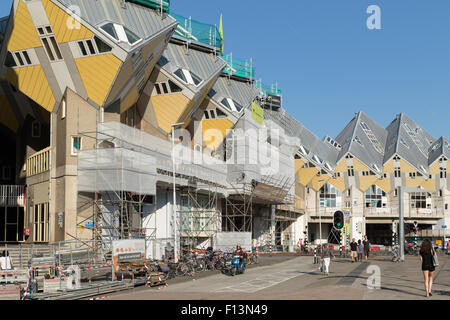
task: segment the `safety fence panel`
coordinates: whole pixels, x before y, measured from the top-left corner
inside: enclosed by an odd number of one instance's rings
[[[201,43],[220,49],[222,45],[222,37],[221,37],[217,27],[213,25],[199,22],[190,18],[187,18],[177,14],[171,13],[171,15],[179,24],[174,34],[175,35],[191,41],[195,41]]]

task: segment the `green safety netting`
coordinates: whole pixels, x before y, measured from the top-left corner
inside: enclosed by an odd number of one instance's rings
[[[221,49],[222,43],[222,37],[221,37],[217,27],[213,25],[199,22],[190,18],[188,18],[172,13],[170,15],[177,20],[179,24],[174,34],[174,35],[182,37],[186,39],[202,43],[216,48]]]
[[[129,2],[135,3],[143,6],[151,8],[157,10],[161,10],[161,6],[162,6],[163,12],[169,12],[170,8],[170,0],[126,0]]]
[[[257,80],[256,82],[255,80],[255,85],[266,98],[268,94],[269,95],[281,96],[282,92],[278,88],[278,86],[274,84],[270,86],[263,84],[261,80]]]
[[[227,62],[227,66],[226,67],[223,71],[223,73],[253,80],[255,76],[255,70],[253,67],[252,61],[250,60],[235,59],[231,54],[230,55],[224,56],[223,59]]]

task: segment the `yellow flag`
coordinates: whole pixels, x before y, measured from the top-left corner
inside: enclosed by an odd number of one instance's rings
[[[222,41],[221,39],[221,54],[223,57],[224,53],[224,41],[223,32],[223,28],[222,13],[220,17],[219,33],[221,37]]]

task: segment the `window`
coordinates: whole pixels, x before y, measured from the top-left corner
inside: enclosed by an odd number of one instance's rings
[[[365,193],[365,207],[370,208],[381,208],[386,206],[386,203],[382,200],[384,200],[383,197],[386,197],[386,193],[380,188],[375,185],[372,185]]]
[[[448,210],[448,204],[445,204],[445,210]]]
[[[61,119],[64,119],[66,116],[66,102],[65,97],[63,100],[62,98],[61,111]]]
[[[351,189],[347,189],[347,197],[350,197],[351,195]]]
[[[440,168],[440,178],[442,179],[447,178],[446,168]]]
[[[320,190],[320,207],[333,207],[331,208],[340,207],[341,205],[341,195],[340,191],[336,189],[336,188],[328,183],[325,183]]]
[[[163,93],[166,94],[168,93],[167,84],[163,82],[159,85],[161,85]]]
[[[429,193],[414,193],[414,192],[410,194],[410,198],[411,208],[412,208],[422,209],[431,208],[431,194]]]
[[[44,242],[48,241],[48,224],[49,220],[48,203],[43,203],[41,204],[37,204],[32,207],[33,214],[31,215],[33,224],[33,242]]]
[[[112,51],[112,48],[96,36],[94,36],[94,40],[97,46],[98,52],[100,53],[104,53]]]
[[[174,81],[168,80],[169,87],[171,92],[173,93],[180,92],[183,90],[173,82]]]
[[[348,169],[348,176],[353,177],[354,175],[354,168],[353,166],[349,166]]]
[[[32,122],[31,131],[32,131],[31,133],[33,138],[40,138],[41,134],[41,125],[39,121],[35,120]]]
[[[161,90],[160,87],[158,83],[156,83],[155,86],[156,91],[158,95],[161,94]]]
[[[410,178],[416,178],[416,173],[414,172],[410,172],[409,175]]]
[[[215,119],[216,118],[214,110],[210,110],[210,113],[211,119]]]
[[[114,23],[107,23],[100,27],[102,31],[114,40],[118,42],[123,42],[128,44],[132,47],[143,40],[140,38],[135,34],[127,28],[122,25]]]
[[[228,116],[222,111],[220,109],[216,109],[217,117],[220,118],[224,118]]]
[[[375,135],[373,133],[369,126],[364,122],[361,122],[360,125],[368,138],[378,153],[384,155],[384,150],[382,146],[379,142]]]
[[[17,65],[11,53],[11,52],[8,51],[6,57],[5,62],[5,66],[9,68],[14,67],[18,66]]]
[[[400,178],[401,176],[401,172],[399,167],[395,167],[394,170],[394,177],[396,178]]]
[[[309,154],[309,150],[305,147],[304,146],[300,146],[299,149],[300,153],[304,155],[305,156],[307,156]]]
[[[24,64],[23,60],[21,56],[17,51],[15,54],[15,55],[18,61],[19,61],[19,65],[23,66]]]
[[[72,137],[72,148],[71,153],[72,155],[76,155],[81,151],[82,145],[82,138],[80,137]]]
[[[57,42],[53,34],[53,32],[50,26],[45,26],[47,27],[38,28],[38,31],[41,37],[41,40],[44,46],[46,52],[51,62],[52,61],[62,60],[63,58]]]
[[[195,86],[199,86],[203,81],[202,79],[190,71],[186,69],[178,68],[174,73],[178,78],[187,84],[193,85]]]
[[[364,145],[362,143],[358,136],[354,136],[356,137],[352,140],[355,142],[356,142],[362,146]]]
[[[347,154],[345,158],[347,159],[351,159],[354,157],[350,154]]]
[[[80,48],[81,52],[83,56],[87,56],[88,54],[87,52],[83,41],[79,41],[78,44]]]
[[[442,190],[443,189],[439,190],[439,197],[442,197],[443,193]]]
[[[394,196],[397,197],[398,195],[398,189],[394,189]]]
[[[239,113],[243,108],[241,105],[234,100],[230,98],[224,98],[223,100],[222,98],[221,104],[225,107],[230,111],[234,111]]]
[[[94,48],[93,44],[91,40],[86,40],[86,42],[88,46],[91,56],[92,55],[96,54],[96,52]]]
[[[208,111],[204,111],[205,118],[208,120],[209,118],[209,112]]]

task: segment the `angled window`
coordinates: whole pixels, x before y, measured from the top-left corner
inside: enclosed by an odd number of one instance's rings
[[[140,38],[127,28],[122,25],[114,23],[106,23],[99,28],[114,40],[118,42],[123,42],[128,44],[132,47],[143,40]]]
[[[173,82],[174,81],[168,80],[169,88],[170,86],[170,91],[173,93],[181,92],[183,90],[178,86]]]
[[[232,99],[230,98],[224,98],[223,100],[222,98],[221,104],[227,108],[228,110],[238,112],[239,114],[243,108],[241,105]]]
[[[103,41],[96,36],[94,36],[94,40],[97,46],[99,54],[100,53],[104,53],[112,51],[112,48]]]
[[[309,154],[309,150],[305,147],[304,146],[300,146],[299,149],[300,153],[304,155],[305,156],[307,156]]]
[[[211,117],[209,117],[209,112],[208,111],[204,111],[204,115],[207,120]]]
[[[178,78],[187,84],[193,85],[196,86],[200,85],[203,81],[196,75],[190,71],[186,69],[180,68],[178,68],[174,73]]]
[[[114,40],[119,41],[119,38],[117,34],[113,23],[108,23],[100,27],[104,32],[114,39]]]
[[[218,118],[226,118],[227,116],[224,112],[219,109],[216,109],[216,111]]]
[[[6,57],[5,62],[5,66],[9,68],[14,67],[18,66],[17,65],[11,53],[11,52],[8,51]]]
[[[378,153],[384,155],[384,150],[376,137],[373,133],[369,126],[364,122],[361,122],[360,125],[368,138]]]
[[[164,94],[167,94],[168,92],[167,86],[165,82],[163,82],[160,84],[162,88]]]

